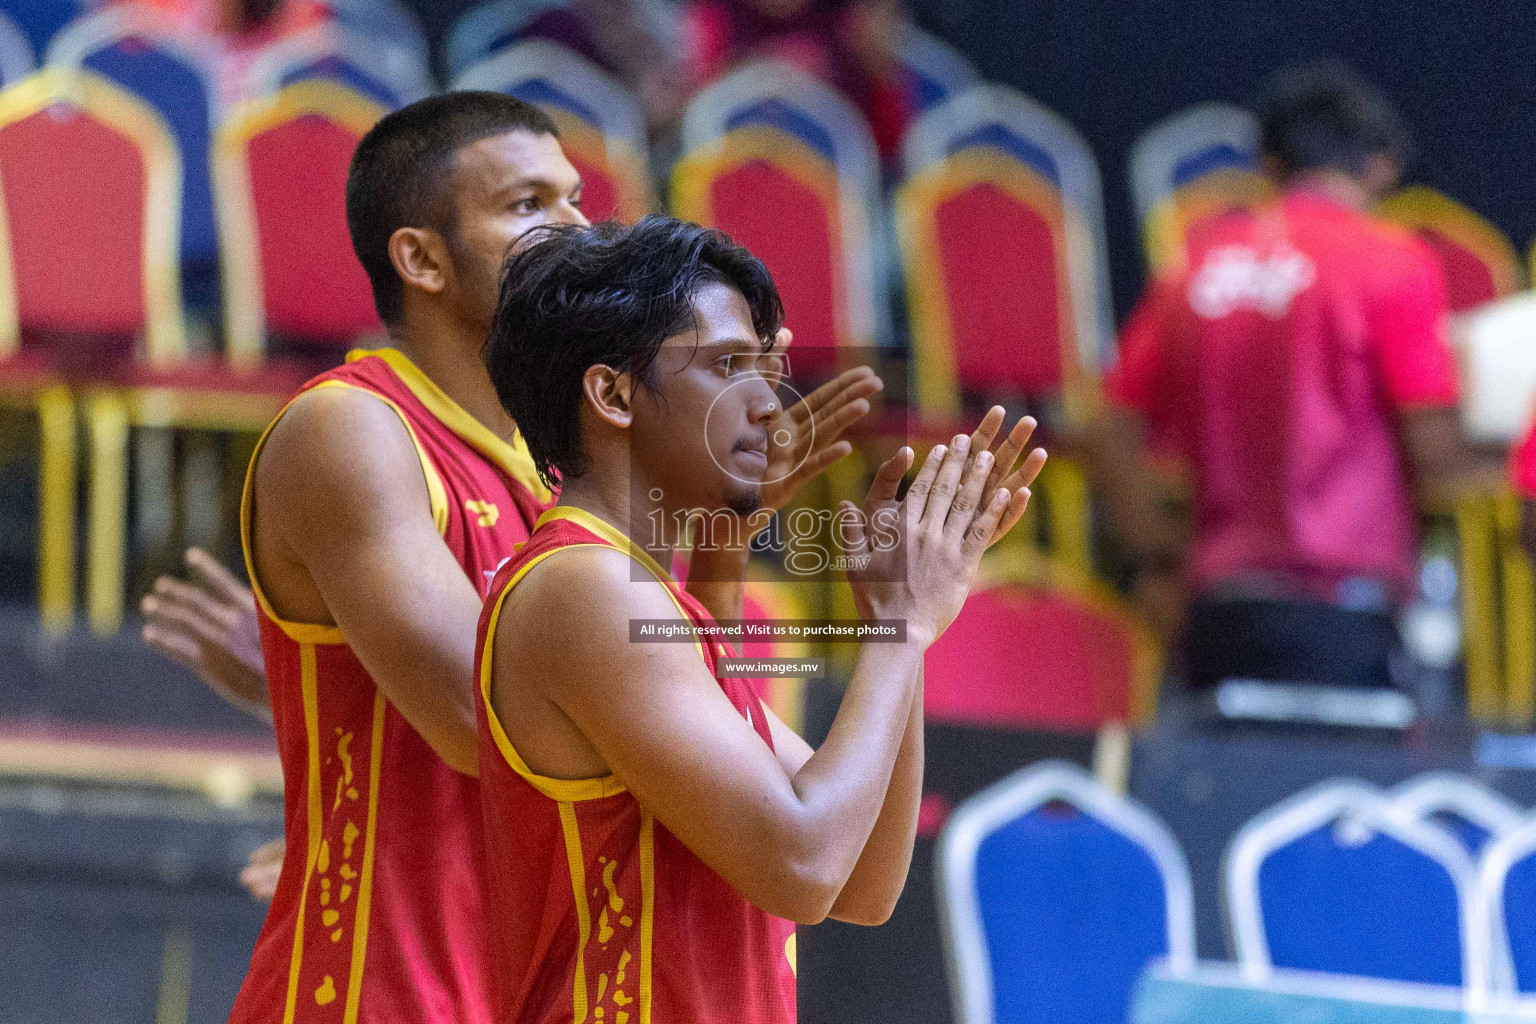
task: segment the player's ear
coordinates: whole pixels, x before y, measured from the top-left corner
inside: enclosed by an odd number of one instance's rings
[[[604,365],[595,365],[588,368],[583,378],[583,389],[585,397],[598,416],[615,427],[626,429],[631,425],[633,418],[632,404],[634,379],[631,375]]]
[[[412,227],[401,227],[391,235],[388,247],[390,258],[396,272],[404,283],[432,294],[440,293],[448,286],[452,265],[444,239],[436,231]]]

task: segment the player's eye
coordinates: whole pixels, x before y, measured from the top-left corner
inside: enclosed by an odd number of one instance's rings
[[[727,377],[734,377],[751,368],[741,363],[741,354],[733,354],[720,357],[716,362],[717,368]]]
[[[527,197],[514,203],[513,209],[520,214],[531,214],[537,212],[540,207],[539,200],[535,197]]]

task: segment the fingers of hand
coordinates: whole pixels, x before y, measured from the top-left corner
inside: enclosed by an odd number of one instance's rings
[[[971,451],[976,452],[990,448],[1004,419],[1005,411],[1002,406],[993,406],[987,412],[971,435]]]
[[[1026,416],[1019,419],[997,450],[993,478],[989,483],[993,486],[1007,486],[1006,477],[1014,471],[1015,464],[1027,445],[1036,427],[1036,420]]]
[[[1005,485],[1013,489],[1021,487],[1032,487],[1047,461],[1047,454],[1044,449],[1037,448],[1032,450],[1022,465],[1015,473],[1011,474]]]
[[[147,622],[142,629],[142,638],[147,645],[176,662],[194,671],[200,671],[202,666],[202,646],[184,634],[173,629],[166,629]]]
[[[994,532],[990,543],[994,544],[1000,540],[1021,520],[1027,508],[1032,493],[1028,487],[1021,487],[1016,489],[1010,489],[1011,497],[1007,508],[1003,514]]]
[[[868,544],[863,522],[863,515],[853,503],[845,500],[838,503],[836,517],[834,523],[834,532],[839,545],[845,553],[852,555],[864,554],[867,550]]]
[[[146,599],[153,598],[158,608],[177,608],[202,619],[210,628],[219,629],[227,627],[237,616],[237,610],[218,596],[201,587],[171,577],[163,576],[157,579],[152,592]]]
[[[923,522],[925,529],[934,534],[941,533],[955,499],[958,495],[962,473],[967,464],[970,442],[969,435],[956,435],[935,477],[923,514]]]
[[[958,539],[971,524],[985,500],[984,495],[994,458],[992,453],[983,449],[970,461],[949,512],[944,528],[947,536]]]
[[[1001,519],[1011,504],[1011,492],[1006,489],[999,489],[993,492],[985,507],[969,524],[965,531],[962,543],[962,552],[969,566],[973,568],[979,561],[982,554],[989,545]]]
[[[878,468],[870,487],[866,501],[866,507],[871,508],[894,501],[901,481],[910,467],[914,454],[911,448],[904,446]]]
[[[190,548],[186,553],[185,560],[193,579],[206,590],[219,595],[233,603],[253,603],[251,591],[214,558],[198,548]]]
[[[936,445],[930,450],[904,498],[904,504],[908,518],[914,522],[921,519],[936,477],[949,449],[944,445]]]

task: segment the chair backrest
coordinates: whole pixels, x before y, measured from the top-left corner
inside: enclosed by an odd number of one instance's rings
[[[896,230],[906,278],[914,380],[921,414],[943,421],[959,412],[963,392],[987,392],[993,397],[1063,398],[1068,420],[1078,420],[1091,409],[1094,371],[1092,320],[1082,318],[1093,299],[1080,295],[1083,227],[1075,211],[1051,181],[1011,153],[987,145],[964,149],[924,168],[902,186],[895,199]]]
[[[163,119],[139,99],[94,75],[46,68],[0,92],[0,341],[0,355],[14,351],[24,330],[110,336],[143,334],[145,358],[156,364],[174,363],[185,356],[179,276],[177,270],[181,164],[175,141]]]
[[[1524,285],[1524,268],[1512,244],[1496,227],[1467,206],[1436,190],[1423,186],[1412,186],[1395,193],[1377,206],[1376,214],[1413,232],[1432,248],[1444,266],[1447,303],[1452,312],[1462,312],[1516,292]]]
[[[1396,818],[1377,790],[1359,781],[1341,780],[1322,783],[1256,816],[1233,837],[1224,860],[1224,892],[1230,932],[1238,959],[1249,976],[1261,977],[1274,966],[1486,989],[1486,937],[1477,926],[1473,908],[1474,873],[1471,857],[1454,838],[1433,825]]]
[[[181,149],[183,164],[183,198],[181,228],[182,259],[191,262],[210,262],[217,258],[217,241],[208,165],[212,128],[219,116],[212,68],[214,56],[208,42],[190,34],[151,8],[134,4],[114,5],[70,24],[52,39],[47,54],[47,65],[72,72],[84,69],[111,81],[145,101],[167,121]]]
[[[0,87],[8,85],[28,75],[35,69],[36,59],[30,42],[26,35],[9,16],[0,11]]]
[[[380,330],[367,277],[353,254],[345,216],[345,184],[349,161],[361,136],[385,113],[384,108],[360,94],[330,81],[305,81],[234,108],[216,133],[212,171],[224,259],[226,350],[235,365],[250,365],[260,360],[268,333],[279,333],[310,341],[337,343]]]
[[[1490,987],[1495,993],[1536,993],[1536,822],[1532,822],[1491,842],[1484,850],[1479,864],[1476,901],[1479,920],[1487,934],[1491,952]]]
[[[925,660],[924,711],[930,722],[991,727],[1091,731],[1111,722],[1144,724],[1155,714],[1161,657],[1151,634],[1108,591],[1030,551],[995,552],[984,567],[984,583],[971,593],[958,617],[928,652]],[[1053,638],[1047,649],[1037,643],[1042,635]]]
[[[444,61],[449,77],[456,77],[466,69],[516,41],[521,30],[546,10],[563,5],[567,0],[493,0],[468,9],[455,20],[448,33],[444,47]]]
[[[1400,784],[1385,795],[1392,813],[1406,821],[1426,821],[1439,827],[1453,836],[1475,857],[1489,843],[1524,826],[1529,818],[1520,807],[1508,798],[1474,779],[1458,773],[1436,771],[1421,774]]]
[[[912,124],[903,146],[903,170],[908,179],[960,152],[977,148],[999,150],[1029,168],[1036,177],[1050,183],[1071,215],[1065,217],[1068,279],[1081,363],[1086,366],[1104,366],[1113,360],[1113,323],[1100,177],[1090,146],[1070,124],[1035,100],[1003,85],[980,84],[925,113]]]
[[[916,91],[917,110],[921,112],[965,91],[982,80],[969,60],[955,48],[911,24],[902,27],[896,50],[897,59],[911,77]]]
[[[1148,962],[1163,956],[1184,967],[1193,965],[1195,951],[1192,892],[1187,863],[1174,837],[1148,810],[1100,786],[1081,768],[1062,762],[1044,762],[1020,771],[965,801],[953,814],[940,837],[936,859],[941,929],[945,942],[957,1024],[1050,1021],[1054,1024],[1111,1024],[1129,1019],[1130,992]]]
[[[621,83],[574,51],[547,40],[535,39],[511,44],[461,72],[452,83],[455,90],[475,89],[502,92],[537,105],[550,113],[560,127],[562,147],[583,178],[583,210],[592,221],[616,217],[633,223],[651,209],[652,200],[646,163],[646,132],[640,107]]]
[[[796,334],[790,362],[796,375],[822,376],[836,365],[838,350],[875,343],[873,266],[864,203],[850,198],[833,164],[795,137],[773,127],[753,125],[731,130],[704,147],[687,153],[673,168],[672,209],[679,217],[723,230],[763,260],[773,274],[788,313],[787,324]]]
[[[430,67],[431,53],[426,36],[415,14],[398,0],[328,0],[328,5],[340,23],[369,37],[383,39],[411,53],[421,67]]]
[[[348,87],[388,109],[396,109],[436,92],[426,67],[410,48],[357,31],[340,24],[326,21],[271,43],[254,59],[249,70],[243,96],[258,99],[293,84],[311,80],[326,80]]]
[[[1235,208],[1248,207],[1272,194],[1272,186],[1257,168],[1258,124],[1250,112],[1229,104],[1205,102],[1157,123],[1136,139],[1129,158],[1129,181],[1134,205],[1142,231],[1149,265],[1159,272],[1177,265],[1184,255],[1188,230],[1196,223]]]

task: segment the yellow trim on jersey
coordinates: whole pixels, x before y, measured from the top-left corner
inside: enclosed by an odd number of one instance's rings
[[[305,390],[286,403],[261,434],[251,458],[243,487],[240,514],[240,529],[243,555],[254,595],[263,612],[288,636],[298,642],[326,645],[347,643],[341,627],[329,624],[296,622],[279,617],[264,594],[254,565],[252,523],[252,501],[256,464],[270,433],[292,404],[305,394],[327,387],[352,388],[379,400],[393,410],[405,427],[416,451],[428,491],[433,521],[440,536],[446,531],[449,507],[445,488],[432,462],[403,411],[390,399],[365,387],[345,381],[327,380]]]
[[[510,444],[475,418],[449,396],[402,352],[391,347],[371,350],[353,350],[345,357],[348,363],[371,356],[383,359],[430,412],[452,431],[525,487],[543,504],[552,500],[553,494],[539,478],[530,453],[520,433],[515,434]]]
[[[541,553],[519,569],[495,598],[487,628],[485,644],[481,654],[481,669],[479,683],[491,734],[498,749],[509,766],[543,795],[565,804],[606,797],[626,792],[626,788],[613,774],[585,779],[560,779],[540,775],[532,771],[511,743],[496,714],[491,698],[493,655],[498,624],[505,600],[517,583],[535,566],[551,555],[576,547],[602,547],[596,543],[565,546]]]
[[[573,1024],[584,1024],[588,1015],[588,995],[586,983],[584,951],[589,939],[591,930],[590,909],[587,902],[585,875],[585,863],[574,805],[566,801],[560,801],[558,806],[562,827],[578,925],[578,943],[573,984]]]
[[[353,923],[353,946],[347,997],[343,1024],[356,1024],[359,1010],[362,980],[367,950],[375,850],[377,834],[377,816],[386,703],[384,695],[376,689],[370,750],[370,771],[368,795],[368,810],[362,866],[358,886],[358,901]]]
[[[652,941],[655,902],[654,855],[654,816],[642,808],[639,841],[640,878],[642,898],[640,925],[640,975],[638,997],[639,1024],[651,1024],[653,946]]]
[[[283,1024],[294,1024],[297,994],[303,955],[304,925],[308,893],[321,849],[322,805],[320,769],[317,676],[314,644],[302,643],[300,650],[302,700],[308,753],[307,792],[307,822],[308,832],[305,874],[295,926]]]

